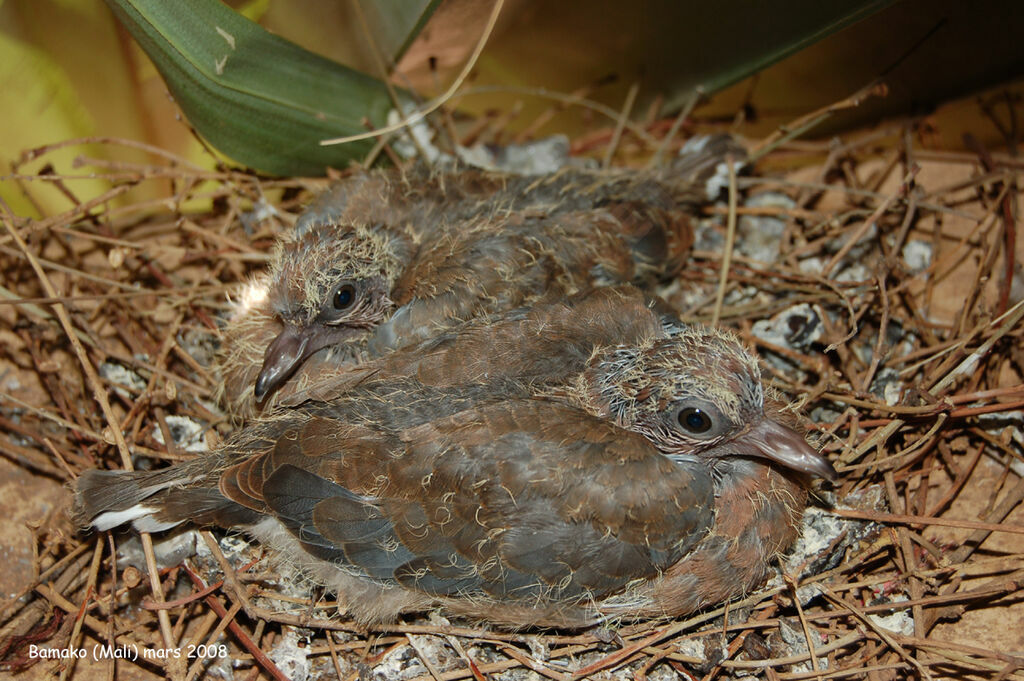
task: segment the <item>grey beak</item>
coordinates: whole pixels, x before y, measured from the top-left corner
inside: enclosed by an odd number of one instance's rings
[[[765,458],[796,471],[822,477],[834,482],[837,477],[836,471],[824,455],[809,445],[801,435],[792,429],[769,419],[765,419],[739,438],[745,446],[738,453]]]
[[[254,393],[257,402],[262,402],[266,396],[281,386],[305,359],[317,349],[317,345],[314,341],[318,330],[313,327],[299,327],[287,324],[285,328],[267,347],[262,368],[255,382]]]

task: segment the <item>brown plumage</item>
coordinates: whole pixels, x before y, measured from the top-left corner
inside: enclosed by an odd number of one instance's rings
[[[659,298],[649,296],[634,287],[626,285],[593,289],[561,300],[484,316],[459,324],[425,341],[405,346],[380,357],[368,359],[354,366],[321,362],[315,380],[304,371],[280,403],[293,406],[308,400],[329,401],[341,395],[353,386],[368,380],[411,378],[426,386],[494,385],[512,381],[539,386],[544,384],[559,385],[585,368],[596,348],[614,345],[633,345],[671,335],[680,323]]]
[[[244,529],[298,563],[311,576],[335,590],[350,615],[364,622],[391,620],[400,612],[435,608],[505,626],[584,626],[607,619],[678,615],[743,593],[764,581],[770,562],[792,542],[806,498],[803,475],[834,475],[830,465],[787,424],[774,398],[764,393],[755,360],[729,334],[679,324],[654,314],[630,345],[573,346],[563,353],[568,369],[558,381],[517,375],[510,367],[528,366],[527,357],[515,357],[515,335],[522,332],[521,347],[532,349],[565,331],[538,323],[549,311],[539,310],[465,324],[435,344],[425,363],[378,364],[374,373],[326,401],[311,400],[258,417],[219,450],[194,461],[151,473],[86,472],[77,482],[76,509],[79,521],[103,529],[132,520],[139,529],[159,530],[187,520]],[[479,356],[461,380],[433,372],[473,345],[482,324],[503,340],[492,372]],[[561,307],[567,317],[594,315],[587,299]],[[595,327],[608,320],[589,316]]]
[[[243,308],[224,332],[223,399],[234,416],[245,416],[298,371],[300,379],[433,336],[456,321],[508,310],[544,299],[552,300],[600,285],[630,283],[645,286],[675,275],[693,243],[691,220],[695,207],[709,200],[705,183],[728,153],[739,156],[743,151],[728,138],[720,135],[666,171],[650,172],[566,169],[544,177],[524,177],[467,169],[452,172],[419,168],[355,174],[323,194],[299,220],[294,236],[280,243],[269,274],[254,286],[266,294],[261,302]]]

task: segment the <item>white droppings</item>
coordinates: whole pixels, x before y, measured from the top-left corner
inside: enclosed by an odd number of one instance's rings
[[[914,634],[914,621],[910,609],[902,609],[886,615],[878,614],[868,614],[867,617],[878,626],[888,631],[897,633],[906,636],[910,636]],[[896,603],[908,600],[905,595],[900,594],[887,599],[889,602]]]
[[[306,681],[309,676],[310,663],[308,657],[308,644],[300,647],[300,638],[298,630],[291,626],[282,626],[282,636],[276,640],[268,655],[285,676],[292,681]]]
[[[930,243],[920,240],[910,240],[903,248],[901,254],[904,261],[909,270],[914,273],[920,272],[929,267],[932,261],[933,249]]]
[[[433,164],[443,157],[450,158],[433,144],[434,132],[423,119],[405,127],[404,131],[397,136],[392,143],[392,147],[402,158],[414,158],[419,156],[420,148],[426,156],[423,160]],[[396,109],[389,110],[387,117],[387,123],[389,127],[399,124],[406,118],[416,112],[416,107],[411,103],[404,107],[405,111],[404,115]]]
[[[739,219],[738,226],[737,251],[748,257],[766,263],[774,263],[779,259],[782,236],[785,230],[786,222],[781,218],[769,215],[741,215]],[[778,208],[783,214],[796,206],[795,202],[788,196],[779,192],[762,192],[744,201],[744,207],[765,208]]]
[[[706,197],[711,200],[717,197],[729,187],[729,170],[727,162],[720,162],[715,167],[715,172],[706,180],[705,187]],[[713,137],[708,135],[701,135],[690,138],[682,147],[677,155],[682,156],[695,155],[701,153],[708,144],[712,141]],[[734,172],[738,174],[747,164],[744,160],[736,159],[733,163]]]
[[[124,386],[136,392],[142,392],[146,387],[147,383],[138,373],[118,363],[109,361],[105,361],[100,364],[98,371],[101,377],[117,385]],[[115,387],[115,391],[122,397],[126,399],[130,399],[130,394],[128,391]]]
[[[783,618],[780,622],[779,631],[783,640],[790,646],[790,654],[792,655],[809,652],[808,641],[802,629],[792,625]],[[793,665],[791,673],[809,672],[813,669],[812,664],[808,661]],[[817,658],[818,668],[822,670],[830,669],[828,658],[823,656]],[[816,648],[821,646],[824,642],[812,641]],[[812,636],[815,629],[812,629]]]
[[[553,173],[569,163],[569,141],[566,135],[555,135],[546,138],[521,144],[513,144],[501,146],[478,144],[471,147],[457,147],[457,153],[461,161],[473,166],[494,171],[498,171],[527,176]]]
[[[767,320],[757,320],[752,327],[752,332],[755,336],[772,344],[793,349],[804,349],[821,340],[824,334],[824,329],[821,321],[821,311],[806,303],[802,303],[790,307]]]
[[[208,451],[209,447],[205,435],[205,429],[201,424],[188,417],[173,415],[167,415],[166,420],[167,426],[176,445],[185,451],[199,453]],[[153,432],[154,439],[162,445],[167,446],[159,425],[154,425]]]

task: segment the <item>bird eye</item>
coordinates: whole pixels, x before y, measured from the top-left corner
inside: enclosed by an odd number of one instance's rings
[[[692,433],[699,434],[707,433],[714,425],[711,418],[706,411],[693,407],[689,407],[681,410],[678,414],[678,422],[683,428]]]
[[[344,310],[351,306],[355,299],[355,291],[353,285],[346,284],[341,286],[335,291],[333,299],[333,306],[335,310]]]

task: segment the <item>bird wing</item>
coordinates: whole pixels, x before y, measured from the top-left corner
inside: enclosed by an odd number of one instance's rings
[[[321,375],[314,383],[285,400],[285,404],[294,406],[308,400],[331,401],[366,380],[391,380],[395,378],[414,378],[424,385],[447,386],[496,383],[502,381],[557,383],[583,370],[596,348],[609,345],[637,344],[662,334],[656,302],[632,286],[619,286],[594,289],[570,298],[470,320],[432,338],[353,367],[339,367],[333,374]]]
[[[320,414],[284,422],[272,447],[225,471],[220,487],[227,497],[245,506],[262,505],[288,528],[310,553],[355,573],[436,595],[473,595],[567,599],[612,593],[634,579],[652,577],[684,555],[707,531],[713,520],[713,489],[709,471],[700,463],[684,466],[661,455],[646,439],[574,409],[540,400],[512,399],[463,410],[457,414],[398,430],[356,428]]]
[[[470,318],[544,300],[574,294],[595,286],[614,285],[663,279],[677,272],[694,238],[687,211],[646,204],[636,201],[617,201],[599,208],[550,212],[529,209],[475,218],[422,247],[400,276],[392,290],[391,299],[400,306],[389,320],[376,328],[368,347],[375,355],[435,335],[456,320]]]

